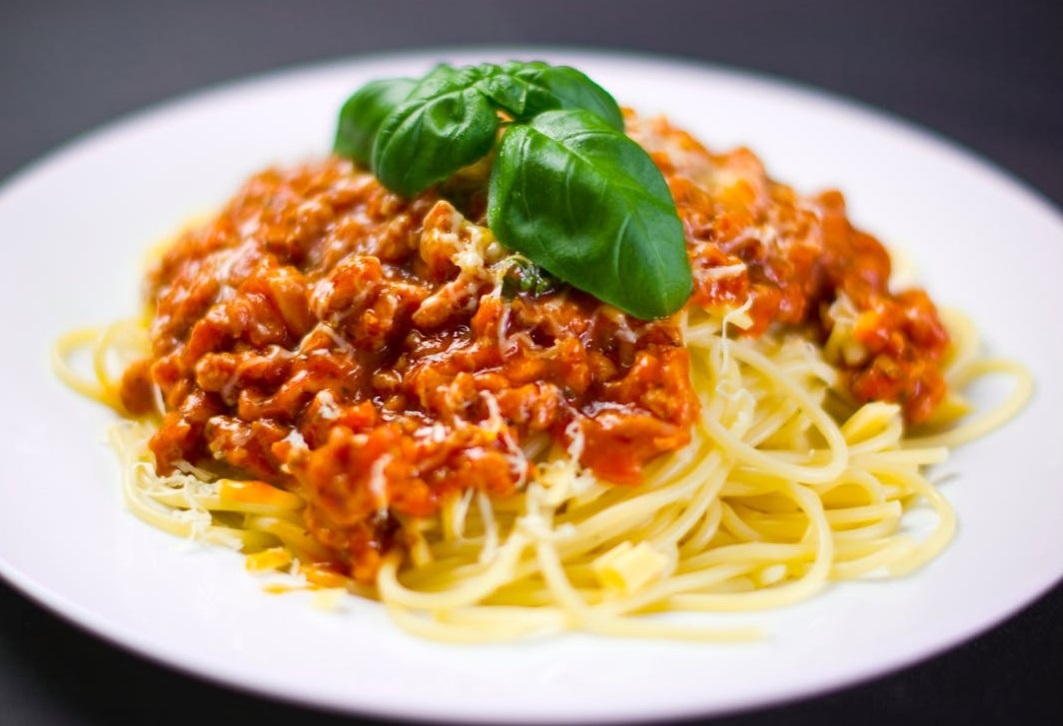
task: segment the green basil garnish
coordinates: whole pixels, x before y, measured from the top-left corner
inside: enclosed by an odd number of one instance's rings
[[[643,319],[663,317],[680,308],[693,290],[684,236],[668,187],[647,153],[627,136],[615,132],[605,121],[585,110],[565,110],[542,113],[529,124],[510,127],[504,136],[492,172],[488,197],[488,224],[499,240],[528,257],[557,277]]]
[[[416,80],[405,78],[374,80],[361,88],[347,100],[341,109],[334,145],[334,153],[353,159],[366,166],[370,166],[373,146],[377,133],[384,119],[403,101],[408,97],[416,84]]]
[[[413,196],[487,156],[498,145],[488,185],[487,222],[499,241],[529,258],[530,267],[508,267],[503,280],[504,294],[549,292],[559,279],[645,320],[672,314],[682,306],[694,288],[682,226],[663,176],[643,149],[625,135],[623,117],[613,97],[576,69],[537,62],[511,62],[456,68],[441,63],[417,82],[401,79],[369,83],[352,96],[342,109],[334,151],[370,166],[383,185],[404,196]],[[499,145],[500,111],[508,117]]]
[[[483,77],[476,68],[455,69],[441,64],[431,71],[413,88],[408,97],[385,118],[377,132],[372,154],[372,170],[386,187],[405,196],[413,196],[486,155],[495,143],[499,122],[497,111],[475,85]]]
[[[542,62],[510,62],[500,66],[480,66],[486,73],[479,86],[499,107],[519,122],[529,121],[541,112],[558,109],[586,109],[598,115],[618,131],[624,131],[624,120],[618,105],[611,95],[578,70],[565,66],[552,66]]]

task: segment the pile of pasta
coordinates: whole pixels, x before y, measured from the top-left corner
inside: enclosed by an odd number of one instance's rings
[[[151,525],[181,536],[245,551],[249,570],[288,573],[310,588],[374,598],[382,602],[399,625],[422,636],[453,641],[495,641],[575,630],[612,635],[722,640],[757,638],[759,630],[715,625],[713,619],[660,616],[664,613],[753,611],[810,599],[834,581],[905,575],[921,566],[945,549],[957,526],[953,510],[935,485],[933,466],[944,461],[952,448],[979,437],[1011,418],[1030,397],[1033,383],[1021,364],[983,356],[975,327],[956,312],[943,317],[952,340],[946,367],[950,395],[927,424],[908,432],[898,405],[875,402],[855,406],[820,346],[795,332],[773,332],[754,340],[737,335],[730,320],[684,311],[682,327],[702,408],[689,447],[653,461],[641,486],[620,486],[600,481],[579,465],[579,436],[570,447],[527,452],[537,460],[536,473],[520,495],[497,499],[471,489],[446,501],[438,517],[400,519],[406,548],[387,555],[374,586],[364,586],[317,565],[329,555],[302,527],[302,497],[262,482],[222,478],[190,464],[170,476],[158,476],[147,444],[158,422],[157,416],[121,420],[110,433],[122,462],[125,498],[132,512]],[[146,318],[69,333],[55,348],[55,367],[73,389],[122,412],[117,372],[148,350]],[[960,394],[979,378],[1001,375],[1011,378],[1010,392],[993,406],[973,411]],[[912,510],[933,511],[933,527],[909,526]],[[91,373],[84,374],[78,352],[91,354]]]

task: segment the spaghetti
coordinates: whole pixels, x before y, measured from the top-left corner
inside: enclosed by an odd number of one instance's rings
[[[628,133],[649,151],[667,179],[685,227],[696,286],[692,301],[672,320],[639,321],[572,289],[502,294],[514,260],[476,220],[476,196],[465,199],[465,214],[433,192],[404,203],[348,163],[336,159],[254,177],[213,222],[183,235],[152,268],[148,313],[143,319],[69,334],[56,345],[55,366],[69,386],[128,415],[111,433],[123,463],[125,496],[135,514],[160,529],[245,550],[250,570],[289,570],[318,587],[341,588],[382,601],[400,625],[425,636],[464,641],[497,640],[575,629],[607,634],[714,639],[748,638],[753,632],[648,616],[660,612],[752,610],[808,599],[832,580],[911,572],[943,550],[956,527],[953,512],[926,475],[955,446],[987,432],[1017,413],[1033,389],[1021,365],[983,357],[973,325],[955,313],[941,318],[924,292],[889,290],[890,260],[879,243],[849,225],[839,193],[806,199],[770,179],[746,149],[717,156],[665,122],[628,116]],[[1003,373],[1016,382],[1007,398],[991,410],[971,415],[960,393],[973,379]],[[921,539],[908,534],[903,518],[913,507],[930,506],[938,525]],[[83,377],[71,363],[76,350],[92,348],[93,378]]]

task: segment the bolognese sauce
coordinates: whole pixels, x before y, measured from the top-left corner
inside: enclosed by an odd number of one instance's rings
[[[474,490],[501,497],[518,492],[535,471],[530,449],[565,446],[602,480],[637,484],[648,461],[688,444],[698,408],[678,317],[648,321],[633,318],[569,286],[516,292],[501,283],[516,259],[492,236],[475,204],[457,205],[433,191],[403,200],[351,162],[334,157],[285,170],[272,169],[252,177],[211,223],[182,235],[151,270],[146,284],[153,311],[150,357],[129,366],[123,379],[123,403],[134,414],[152,409],[157,389],[166,412],[150,446],[161,474],[188,462],[241,472],[296,491],[306,500],[305,521],[310,535],[336,553],[335,564],[362,581],[372,581],[383,553],[396,544],[398,517],[429,516],[449,495]],[[773,325],[799,326],[824,340],[843,331],[846,341],[836,361],[855,399],[899,401],[911,422],[925,421],[946,390],[939,367],[948,339],[930,299],[919,289],[894,295],[888,288],[890,257],[875,239],[851,227],[837,191],[806,199],[768,178],[758,159],[745,149],[717,156],[663,120],[643,120],[628,114],[628,133],[648,150],[671,188],[685,231],[696,287],[690,303],[722,314],[749,303],[747,336],[761,335]]]

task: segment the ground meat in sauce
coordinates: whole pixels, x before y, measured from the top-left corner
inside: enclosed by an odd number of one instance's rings
[[[346,161],[332,158],[287,170],[269,170],[251,178],[210,225],[183,235],[149,274],[148,286],[155,313],[151,329],[152,357],[127,369],[122,393],[130,411],[147,409],[152,380],[160,389],[168,411],[150,445],[163,474],[182,461],[217,463],[300,492],[309,502],[304,515],[310,534],[337,553],[337,564],[362,581],[371,580],[396,531],[394,516],[430,516],[448,494],[472,488],[502,497],[517,491],[533,470],[519,448],[537,436],[567,446],[578,432],[583,440],[582,462],[608,481],[636,484],[647,461],[688,444],[698,404],[690,383],[688,355],[674,320],[639,321],[570,288],[537,296],[502,297],[490,268],[507,254],[489,233],[432,193],[403,201]],[[724,312],[752,299],[750,335],[759,335],[773,320],[830,332],[833,305],[843,295],[854,312],[859,358],[840,362],[855,397],[901,401],[910,420],[924,420],[945,391],[938,365],[947,340],[932,304],[923,292],[888,293],[889,257],[874,239],[851,228],[837,192],[806,200],[767,178],[758,160],[746,149],[715,156],[662,120],[643,121],[629,115],[629,132],[650,151],[667,178],[685,225],[696,283],[692,304]]]

